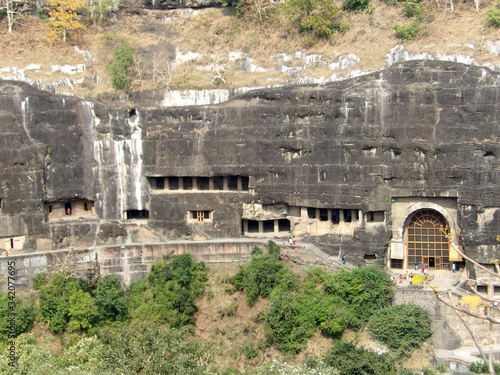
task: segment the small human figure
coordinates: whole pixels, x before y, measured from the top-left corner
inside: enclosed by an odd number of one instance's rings
[[[424,269],[424,274],[426,278],[428,274],[428,269],[426,266]]]
[[[456,270],[456,264],[454,263],[452,263],[452,270],[454,274]]]
[[[290,237],[288,241],[288,244],[291,245],[292,245],[292,238]]]
[[[66,210],[66,215],[71,215],[71,209],[69,206]]]
[[[8,249],[5,249],[5,256],[8,257]]]
[[[421,273],[424,273],[425,269],[425,265],[423,263]]]
[[[342,257],[342,264],[345,264],[346,262],[346,258],[344,254]]]
[[[419,268],[419,263],[416,263],[415,268],[416,272]]]
[[[403,277],[401,273],[400,275],[400,279],[399,283],[402,283]]]
[[[292,244],[295,245],[296,243],[296,242],[294,238],[292,238]]]
[[[413,273],[410,273],[410,281],[413,277]]]

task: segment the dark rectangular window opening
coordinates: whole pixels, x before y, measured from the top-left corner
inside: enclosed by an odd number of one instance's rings
[[[312,219],[315,218],[316,218],[316,208],[307,207],[307,212],[308,218]]]
[[[477,285],[476,289],[478,293],[484,294],[487,295],[488,288],[487,285]]]
[[[259,226],[258,221],[252,220],[248,220],[248,233],[259,233]]]
[[[186,190],[192,190],[193,188],[193,178],[191,177],[183,177],[183,189]]]
[[[353,215],[352,215],[355,221],[358,221],[359,219],[359,210],[351,210],[353,211]]]
[[[84,202],[84,209],[85,211],[89,211],[88,204],[87,202]]]
[[[364,255],[364,259],[367,260],[375,260],[376,258],[376,254],[369,254],[365,253]]]
[[[352,211],[349,209],[345,209],[343,210],[344,218],[344,222],[352,222]]]
[[[156,177],[155,180],[156,185],[156,189],[163,190],[165,187],[165,178],[163,177]]]
[[[14,249],[14,240],[12,237],[10,240],[10,248],[13,249]]]
[[[200,222],[211,219],[210,218],[210,211],[191,211],[191,218]]]
[[[223,181],[223,177],[219,176],[215,176],[214,178],[213,176],[213,182],[214,190],[223,190],[224,186]]]
[[[500,293],[500,287],[498,286],[494,286],[494,293],[495,295],[499,295]]]
[[[52,214],[53,210],[53,206],[51,205],[49,205],[48,208],[48,213],[51,214]]]
[[[149,211],[147,210],[128,210],[126,211],[127,217],[127,219],[148,219],[149,217]]]
[[[249,177],[247,176],[241,176],[241,178],[242,190],[243,190],[247,191],[249,188]]]
[[[331,212],[331,220],[333,224],[338,224],[340,220],[339,217],[340,219],[339,209],[332,209]]]
[[[368,213],[367,211],[366,218],[367,222],[384,222],[385,218],[385,212],[383,211],[369,211]]]
[[[279,232],[289,232],[291,228],[291,225],[289,220],[287,219],[279,219],[278,222],[278,228]]]
[[[228,181],[228,189],[231,190],[238,190],[238,177],[236,176],[229,176],[227,177]]]
[[[168,177],[168,180],[169,190],[178,190],[179,188],[179,177]]]
[[[391,268],[400,269],[404,268],[403,267],[403,260],[401,259],[391,259]]]
[[[267,220],[263,222],[263,232],[266,233],[270,233],[274,232],[274,220]]]
[[[328,221],[328,209],[322,209],[324,208],[320,209],[319,217],[320,221]]]
[[[209,178],[207,177],[197,177],[197,189],[200,190],[209,190]]]

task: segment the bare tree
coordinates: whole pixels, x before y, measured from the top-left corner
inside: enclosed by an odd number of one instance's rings
[[[29,4],[28,0],[0,0],[0,9],[4,9],[7,17],[8,31],[10,33],[12,33],[14,24],[21,24],[21,20],[22,12],[26,9]]]

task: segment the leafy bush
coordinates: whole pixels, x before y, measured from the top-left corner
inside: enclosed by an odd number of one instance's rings
[[[163,261],[156,262],[152,267],[147,279],[131,284],[129,291],[129,299],[128,303],[133,318],[140,320],[168,323],[172,328],[194,323],[194,314],[197,309],[193,299],[202,295],[204,290],[207,275],[204,263],[195,261],[191,255],[185,253]]]
[[[107,275],[103,278],[99,279],[95,297],[97,306],[97,311],[102,321],[119,321],[123,320],[127,317],[128,313],[125,294],[123,288],[122,290],[120,279],[115,275]]]
[[[15,335],[16,337],[22,333],[30,331],[33,326],[35,315],[34,307],[32,301],[25,301],[18,297],[16,297],[12,300],[7,293],[0,293],[0,343],[6,344],[9,337],[9,332],[11,332],[11,324],[10,317],[15,317]],[[13,311],[9,309],[9,305],[14,307]]]
[[[472,362],[470,369],[471,372],[476,373],[489,373],[488,367],[483,361]],[[500,373],[500,363],[496,362],[493,362],[494,369],[496,374]]]
[[[487,11],[487,16],[486,20],[489,25],[493,27],[498,28],[500,27],[500,9],[491,10],[491,9]],[[497,7],[498,9],[498,4]]]
[[[274,245],[270,244],[269,247],[273,253],[268,253],[252,257],[251,261],[246,268],[240,268],[239,272],[230,280],[236,288],[245,292],[247,297],[247,301],[251,304],[255,303],[258,297],[268,297],[271,292],[275,287],[279,286],[282,290],[286,291],[295,290],[298,286],[298,276],[288,269],[285,263],[278,259],[277,254],[279,252]]]
[[[397,24],[392,27],[396,30],[396,35],[402,42],[411,40],[415,37],[419,30],[419,26],[418,22],[413,22],[410,24],[405,26],[405,25],[402,26]]]
[[[325,363],[339,371],[339,375],[396,375],[397,373],[394,363],[387,355],[378,355],[371,351],[362,348],[358,348],[353,344],[348,342],[337,340],[332,349],[325,358]]]
[[[344,0],[343,3],[343,8],[345,11],[349,11],[360,12],[369,7],[369,0]]]
[[[116,48],[114,52],[113,56],[108,66],[108,72],[112,79],[112,87],[116,90],[124,90],[125,92],[129,92],[131,88],[132,80],[130,68],[131,68],[134,60],[134,48],[127,43],[124,43]]]
[[[69,316],[68,329],[70,332],[84,330],[93,327],[97,322],[97,309],[94,302],[95,302],[94,298],[87,292],[86,292],[81,289],[79,289],[70,296],[70,301],[68,315]]]
[[[292,22],[298,22],[299,28],[299,32],[310,32],[318,38],[323,38],[327,39],[338,31],[344,31],[348,28],[341,22],[342,16],[342,12],[340,8],[335,2],[327,0],[287,0],[281,7],[282,11],[288,15]]]
[[[44,272],[40,273],[33,279],[33,286],[34,290],[39,290],[44,286],[47,284],[47,276]]]
[[[192,339],[187,328],[174,329],[154,324],[142,322],[136,325],[118,323],[116,327],[104,327],[99,332],[99,337],[104,346],[103,355],[106,360],[101,363],[102,370],[115,373],[118,368],[122,374],[139,374],[149,375],[158,374],[197,375],[203,373],[207,357],[207,347],[199,341]]]
[[[269,342],[277,347],[281,351],[295,354],[300,352],[306,340],[314,334],[317,328],[314,310],[311,305],[299,299],[295,295],[279,291],[271,298],[271,306],[266,315],[265,331],[268,336]]]
[[[323,283],[323,292],[325,295],[336,296],[337,310],[342,310],[346,318],[347,326],[357,330],[363,324],[367,323],[369,318],[374,311],[389,306],[393,295],[393,291],[391,285],[389,276],[383,271],[374,266],[366,267],[358,268],[352,271],[342,270],[336,274],[328,274]]]
[[[417,306],[408,304],[409,305],[396,305],[375,311],[368,323],[368,327],[373,337],[385,344],[391,349],[396,351],[401,355],[409,355],[415,349],[419,347],[425,340],[431,336],[432,332],[430,328],[431,320],[429,313],[425,310]]]
[[[402,3],[402,4],[404,8],[404,16],[408,18],[411,18],[416,21],[420,21],[422,20],[424,16],[420,1],[418,0],[416,1],[406,1]]]

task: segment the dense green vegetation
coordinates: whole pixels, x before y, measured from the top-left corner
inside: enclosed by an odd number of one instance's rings
[[[391,349],[397,352],[401,355],[405,355],[412,352],[416,348],[417,348],[427,339],[431,336],[432,332],[430,328],[431,323],[431,319],[428,312],[414,305],[395,305],[376,311],[372,316],[369,321],[368,327],[373,337],[385,344]]]
[[[6,351],[0,355],[0,374],[24,373],[29,374],[114,374],[118,368],[125,374],[139,373],[144,374],[170,373],[181,374],[219,373],[236,374],[241,372],[228,368],[221,370],[211,366],[214,348],[213,343],[202,341],[193,335],[192,327],[197,309],[196,299],[204,294],[207,273],[204,263],[195,261],[188,253],[163,259],[153,265],[146,279],[132,283],[128,289],[124,290],[118,277],[109,275],[94,282],[87,280],[76,280],[68,274],[39,275],[34,283],[39,292],[39,308],[34,308],[32,301],[16,300],[18,319],[16,352],[19,364],[15,369],[7,364]],[[264,341],[254,342],[247,341],[241,348],[241,354],[250,361],[258,358],[270,345],[285,353],[294,355],[303,349],[308,339],[319,330],[335,340],[331,350],[325,357],[308,358],[305,363],[293,365],[277,362],[265,364],[252,370],[248,374],[298,373],[303,374],[372,374],[377,375],[396,374],[396,359],[403,353],[408,354],[430,335],[428,313],[415,306],[391,306],[392,288],[388,275],[376,267],[368,267],[334,273],[321,268],[310,268],[302,281],[281,258],[279,246],[270,241],[266,249],[254,247],[252,259],[233,276],[227,279],[226,294],[233,294],[238,290],[244,292],[248,305],[253,305],[260,299],[269,298],[270,308],[259,315],[267,337]],[[372,335],[390,348],[392,353],[381,356],[339,338],[346,328],[357,330],[368,325]],[[72,336],[65,335],[65,348],[58,356],[30,332],[36,315],[40,324],[45,324],[53,333],[75,332]],[[4,349],[7,330],[6,313],[0,317],[0,338]],[[3,294],[0,299],[0,312],[6,312],[7,297]]]

